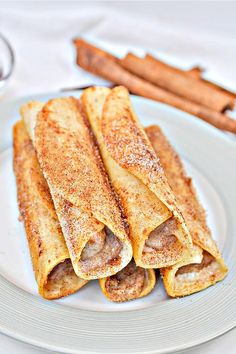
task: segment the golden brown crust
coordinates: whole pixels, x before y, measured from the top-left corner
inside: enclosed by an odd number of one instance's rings
[[[151,146],[149,141],[134,112],[129,99],[128,91],[123,87],[116,87],[111,92],[104,103],[102,122],[102,132],[107,149],[114,160],[120,165],[138,178],[172,211],[176,213],[176,217],[179,214],[176,205],[176,200],[170,188],[161,165],[156,154]],[[181,214],[178,221],[183,222]]]
[[[42,109],[44,105],[42,102],[34,101],[32,101],[20,107],[20,113],[23,120],[25,124],[26,129],[28,134],[31,139],[32,142],[34,142],[34,131],[36,123],[36,119],[32,119],[32,116],[35,116],[35,118]]]
[[[171,146],[159,127],[157,126],[151,126],[145,129],[145,130],[150,141],[154,149],[158,155],[165,171],[168,181],[176,197],[180,209],[184,217],[192,238],[194,246],[191,253],[185,257],[183,261],[173,266],[162,269],[162,274],[165,287],[169,295],[174,297],[188,295],[201,290],[223,279],[227,273],[227,268],[207,225],[205,212],[199,201],[191,179],[187,175],[179,156]]]
[[[132,256],[132,248],[126,232],[120,210],[101,161],[98,149],[79,101],[73,98],[50,100],[38,114],[35,132],[35,144],[40,164],[50,189],[70,254],[76,274],[87,279],[97,278],[115,273],[127,264]],[[88,241],[104,229],[105,224],[114,233],[122,243],[119,261],[103,265],[105,269],[85,271],[79,263],[81,254]]]
[[[132,241],[134,257],[137,265],[146,268],[153,268],[170,265],[175,263],[182,258],[183,248],[185,248],[185,235],[179,222],[176,226],[177,240],[174,246],[170,248],[168,254],[154,250],[150,254],[150,246],[144,260],[143,253],[145,242],[152,231],[172,216],[172,211],[152,191],[149,184],[146,184],[134,173],[146,171],[141,175],[150,174],[154,180],[158,178],[157,183],[160,181],[159,185],[162,190],[166,187],[166,182],[155,154],[151,147],[149,142],[137,120],[134,115],[128,117],[126,121],[122,111],[124,104],[115,98],[116,102],[116,107],[111,106],[106,113],[112,120],[118,124],[117,129],[112,133],[108,122],[106,129],[111,136],[108,136],[108,144],[104,133],[104,116],[107,102],[113,94],[118,88],[111,90],[99,87],[94,87],[84,91],[81,99],[85,108],[87,115],[97,140],[104,163],[112,184],[118,195],[123,206],[123,209],[130,226],[130,236]],[[140,147],[140,140],[144,149],[142,151]],[[170,189],[167,184],[167,194]],[[122,126],[123,121],[128,124]],[[121,136],[121,130],[125,133]],[[128,96],[125,102],[127,104]]]
[[[72,293],[80,289],[86,282],[75,275],[69,258],[69,254],[64,240],[47,184],[43,176],[39,166],[36,154],[23,122],[19,120],[14,127],[13,132],[14,160],[13,158],[15,177],[16,175],[18,202],[21,216],[24,223],[34,270],[36,280],[38,284],[40,294],[47,299],[52,299],[62,297]],[[70,263],[67,268],[71,270],[71,284],[62,287],[66,280],[60,269],[65,261]],[[57,266],[60,277],[58,276],[57,282],[51,281],[49,286],[48,282],[50,275]]]
[[[161,273],[163,280],[165,288],[169,296],[174,297],[179,297],[189,295],[203,290],[208,287],[213,285],[218,282],[224,279],[227,274],[227,268],[222,258],[214,259],[209,265],[204,265],[204,257],[201,261],[199,258],[199,254],[196,255],[198,256],[192,255],[186,258],[186,261],[175,266],[161,269]],[[194,269],[197,263],[199,265],[198,269]],[[182,270],[182,267],[184,270],[178,274],[178,270]],[[187,267],[187,272],[184,268]],[[203,253],[202,250],[198,252]]]
[[[89,214],[82,211],[64,198],[54,190],[52,186],[51,187],[53,200],[58,218],[59,218],[62,229],[76,272],[80,275],[82,273],[78,271],[78,263],[80,256],[81,250],[86,245],[88,238],[92,238],[99,234],[104,233],[102,230],[104,226]],[[34,131],[36,124],[38,115],[41,111],[44,105],[40,102],[34,101],[35,102],[30,102],[21,107],[21,114],[30,135],[32,142],[35,136]],[[101,168],[101,163],[99,167]]]
[[[206,222],[206,214],[198,199],[195,188],[192,183],[192,179],[188,177],[179,156],[174,150],[158,126],[151,126],[145,129],[145,130],[150,141],[155,151],[159,157],[169,183],[177,199],[179,208],[183,214],[185,220],[194,243],[211,253],[216,257],[219,257],[219,251],[215,242],[212,238],[211,234]]]
[[[111,222],[114,227],[113,231],[124,236],[123,224],[118,207],[114,200],[114,196],[109,186],[109,182],[105,174],[101,172],[101,166],[98,162],[98,152],[95,145],[92,140],[88,129],[84,122],[84,118],[80,113],[78,100],[71,98],[53,100],[46,104],[39,115],[35,132],[36,136],[35,142],[39,160],[45,175],[50,185],[68,201],[74,205],[79,207],[102,222],[107,224]]]
[[[149,141],[134,112],[128,95],[128,91],[123,87],[115,87],[106,100],[103,110],[102,127],[102,133],[108,150],[114,160],[120,165],[143,182],[162,202],[172,212],[174,216],[182,226],[185,236],[182,241],[188,246],[191,243],[189,234],[184,222],[182,216],[177,207],[175,197],[170,188],[161,165],[156,154],[151,146]]]

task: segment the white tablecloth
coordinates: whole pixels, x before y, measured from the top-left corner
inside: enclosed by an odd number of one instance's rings
[[[206,77],[236,90],[236,33],[235,18],[236,8],[235,3],[225,5],[221,3],[196,4],[195,2],[185,3],[149,3],[145,2],[133,3],[78,3],[72,2],[60,3],[52,1],[51,3],[0,3],[0,31],[6,35],[13,45],[16,56],[16,65],[13,77],[0,100],[12,99],[21,96],[92,84],[99,84],[103,81],[75,67],[74,63],[75,59],[71,40],[77,36],[82,36],[96,42],[118,55],[122,55],[130,49],[141,55],[146,51],[157,53],[162,58],[181,67],[189,67],[195,64],[199,64],[207,68]],[[236,330],[188,352],[192,354],[219,354],[223,353],[235,354]],[[0,354],[10,353],[15,354],[38,354],[43,352],[0,334]]]

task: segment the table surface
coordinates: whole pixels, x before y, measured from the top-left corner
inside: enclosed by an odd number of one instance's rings
[[[222,2],[206,3],[191,2],[189,3],[176,1],[171,3],[166,2],[156,3],[143,2],[113,2],[109,3],[101,2],[72,3],[68,2],[61,2],[55,7],[54,3],[1,3],[0,19],[1,31],[12,43],[16,56],[16,65],[13,76],[1,97],[0,101],[9,100],[21,96],[53,91],[63,88],[70,88],[92,84],[102,84],[103,81],[75,67],[71,39],[77,36],[82,36],[103,43],[105,47],[118,52],[122,55],[129,50],[134,50],[139,54],[143,51],[158,53],[160,57],[184,68],[199,64],[207,69],[206,78],[219,82],[236,91],[236,69],[235,65],[236,49],[236,25],[235,21],[236,3],[232,2],[226,5]],[[236,328],[228,333],[198,348],[189,350],[188,354],[220,354],[224,352],[228,354],[236,354]],[[0,334],[0,354],[39,354],[43,351]],[[129,17],[131,10],[133,17]]]

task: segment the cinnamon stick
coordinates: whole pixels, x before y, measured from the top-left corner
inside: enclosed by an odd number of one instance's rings
[[[182,74],[195,78],[200,78],[202,73],[203,69],[198,66],[193,67],[188,70],[183,70],[179,68],[173,66],[149,54],[146,54],[145,59],[147,58],[147,60],[149,59],[153,61],[158,65],[160,69],[170,69],[172,72]],[[132,55],[130,52],[128,55]]]
[[[206,85],[201,81],[177,72],[171,68],[160,66],[152,57],[146,57],[143,59],[138,57],[133,54],[129,53],[124,59],[120,60],[120,64],[126,69],[138,76],[160,87],[186,99],[211,109],[218,112],[223,112],[227,109],[232,109],[234,106],[234,100],[229,98],[226,94]]]
[[[236,133],[236,121],[235,121],[226,115],[213,111],[209,109],[186,100],[160,88],[132,74],[120,66],[113,56],[111,57],[105,52],[81,40],[75,40],[74,43],[77,50],[77,64],[84,69],[90,72],[116,84],[125,86],[129,91],[138,95],[171,105],[184,111],[199,117],[209,123],[220,129]]]
[[[229,90],[217,84],[202,78],[203,71],[204,71],[201,67],[197,66],[185,71],[178,68],[172,66],[149,54],[148,54],[144,57],[154,61],[161,67],[167,68],[179,73],[182,74],[193,77],[193,78],[201,80],[205,84],[208,86],[226,94],[229,96],[229,99],[236,99],[236,93]]]
[[[204,70],[205,69],[200,68],[202,67],[197,66],[193,67],[190,69],[182,72],[196,79],[201,79],[202,74]]]
[[[114,62],[118,62],[119,60],[118,58],[107,52],[89,43],[81,38],[77,38],[73,40],[73,42],[76,48],[83,48],[88,49],[88,55],[90,51],[92,54],[93,52],[102,57],[104,57],[113,61]],[[86,57],[83,58],[86,59]]]
[[[208,80],[201,78],[200,78],[204,83],[208,85],[208,86],[218,90],[228,95],[231,99],[235,100],[236,98],[236,92],[233,92],[221,86],[220,86],[217,84]]]

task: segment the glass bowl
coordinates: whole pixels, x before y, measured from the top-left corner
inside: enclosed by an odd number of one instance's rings
[[[12,74],[14,66],[15,59],[14,58],[14,53],[12,48],[8,40],[0,33],[0,92],[1,92],[10,78]]]

